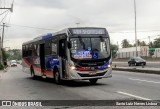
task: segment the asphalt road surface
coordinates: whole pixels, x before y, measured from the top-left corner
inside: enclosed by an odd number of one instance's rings
[[[149,68],[160,68],[160,62],[146,62],[146,66],[144,67]],[[117,67],[134,67],[132,66],[128,66],[128,62],[113,62],[113,66],[115,66],[115,63]],[[140,66],[135,66],[138,67],[142,67]]]
[[[144,74],[128,72],[118,71],[113,71],[113,76],[112,78],[104,79],[100,79],[97,84],[93,85],[90,85],[89,81],[74,81],[66,82],[62,85],[57,85],[50,80],[46,80],[42,79],[34,80],[29,75],[21,71],[21,66],[19,65],[18,67],[14,67],[10,68],[7,72],[0,72],[0,99],[3,100],[136,100],[160,100],[160,75]],[[121,107],[123,106],[117,107],[108,107],[108,109],[127,109],[130,107]],[[131,109],[145,109],[148,107],[135,107],[137,106],[130,108]],[[160,107],[155,107],[152,109],[159,109]],[[85,108],[83,107],[79,107],[78,109]],[[71,107],[71,108],[75,109],[77,108],[75,107]],[[84,107],[89,109],[92,107]],[[104,108],[106,107],[102,107],[100,108]]]

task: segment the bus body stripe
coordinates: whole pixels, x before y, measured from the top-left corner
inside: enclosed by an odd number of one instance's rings
[[[40,73],[41,73],[43,70],[45,74],[52,76],[54,75],[54,72],[43,69],[41,69],[35,66],[33,66],[33,69]],[[23,58],[24,62],[30,67],[31,65],[27,59]]]

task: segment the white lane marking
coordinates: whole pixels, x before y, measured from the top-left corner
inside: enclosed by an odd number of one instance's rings
[[[143,100],[152,100],[150,99],[138,96],[131,94],[125,92],[117,91],[117,93],[129,96]]]
[[[123,63],[128,64],[128,62],[120,62],[116,61],[118,62],[115,61],[111,63]],[[146,62],[149,63],[158,63],[159,65],[159,62]]]
[[[148,82],[153,83],[160,84],[160,82],[152,81],[144,80],[132,78],[128,78],[131,80],[137,81]]]

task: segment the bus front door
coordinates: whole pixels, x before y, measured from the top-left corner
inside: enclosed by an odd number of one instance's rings
[[[62,76],[60,77],[65,78],[66,70],[66,58],[67,60],[66,51],[66,39],[63,39],[59,40],[59,53],[61,65],[61,70],[62,74],[61,72]]]
[[[45,63],[45,52],[44,47],[45,49],[44,44],[40,44],[40,65],[41,69],[40,67],[42,75],[42,76],[46,76],[44,75]]]

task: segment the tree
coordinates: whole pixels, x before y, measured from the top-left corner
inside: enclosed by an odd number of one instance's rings
[[[142,42],[139,40],[137,40],[137,46],[146,46],[147,45],[145,41],[142,41]],[[136,44],[133,45],[136,46]]]
[[[116,54],[118,50],[118,46],[114,44],[110,43],[112,44],[110,44],[112,53],[112,57],[116,57]]]
[[[153,42],[152,41],[148,44],[150,48],[154,48]]]
[[[160,38],[156,38],[156,40],[155,38],[153,44],[154,48],[160,48]]]
[[[147,46],[146,42],[144,41],[142,41],[141,44],[141,46]]]
[[[7,52],[9,55],[8,59],[11,60],[21,60],[22,56],[22,51],[18,49],[15,49],[11,50],[7,51]]]
[[[3,63],[5,60],[6,62],[9,57],[9,54],[4,50],[2,50],[3,59]]]
[[[137,40],[137,45],[140,46],[141,46],[141,41],[139,40]]]
[[[130,42],[126,39],[125,39],[121,41],[123,42],[120,44],[122,44],[122,48],[125,48],[132,47],[132,45],[128,43]]]

